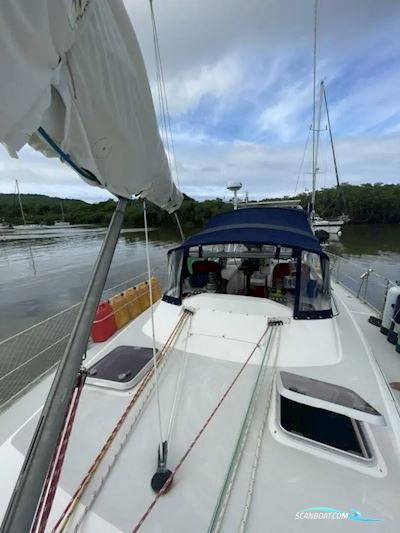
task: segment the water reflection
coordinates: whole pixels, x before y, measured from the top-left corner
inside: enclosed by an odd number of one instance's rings
[[[73,230],[67,229],[54,235],[32,235],[32,238],[3,240],[0,245],[0,311],[2,318],[0,322],[0,338],[5,338],[81,300],[87,285],[93,265],[101,246],[105,232],[104,227],[96,230]],[[106,288],[116,285],[145,271],[146,267],[145,252],[145,244],[143,231],[124,230],[119,240],[110,272],[106,284]],[[150,253],[152,268],[166,265],[166,251],[177,243],[177,231],[165,232],[155,231],[150,233]],[[166,268],[159,268],[161,283]]]
[[[392,225],[345,225],[343,228],[343,234],[340,240],[343,245],[345,253],[353,255],[381,255],[387,253],[394,254],[400,254],[400,224],[394,224]]]

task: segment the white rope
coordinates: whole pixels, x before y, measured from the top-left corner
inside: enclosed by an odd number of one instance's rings
[[[149,248],[149,243],[147,219],[147,213],[146,202],[144,199],[143,204],[144,226],[145,230],[146,254],[147,269],[149,292],[149,296],[151,315],[152,338],[153,360],[155,384],[156,388],[157,410],[159,430],[160,446],[160,457],[163,457],[163,433],[162,429],[161,406],[158,379],[157,358],[156,349],[155,330],[152,287],[151,280],[151,272]]]

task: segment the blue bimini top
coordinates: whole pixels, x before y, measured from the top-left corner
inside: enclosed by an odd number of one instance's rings
[[[321,254],[322,250],[319,241],[313,234],[308,221],[308,214],[302,210],[290,208],[262,207],[258,208],[248,208],[226,212],[212,217],[203,231],[186,239],[179,248],[188,248],[199,245],[227,244],[231,243],[252,244],[269,244],[305,250]]]

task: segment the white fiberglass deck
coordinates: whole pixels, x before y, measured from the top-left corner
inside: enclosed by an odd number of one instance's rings
[[[277,337],[271,349],[277,356],[277,368],[351,389],[380,412],[386,422],[385,426],[368,425],[367,435],[373,449],[372,459],[362,459],[306,441],[284,431],[279,422],[279,397],[274,383],[260,453],[246,531],[354,531],[353,520],[296,520],[296,513],[313,506],[328,507],[348,512],[354,508],[364,516],[380,520],[363,526],[390,533],[398,531],[399,510],[397,492],[400,469],[400,419],[391,392],[375,361],[376,357],[390,380],[400,375],[398,355],[374,326],[365,326],[370,310],[335,283],[334,294],[340,313],[334,319],[293,321],[290,309],[269,300],[241,296],[204,294],[187,298],[183,303],[194,311],[190,324],[183,331],[160,374],[160,389],[163,435],[169,442],[168,467],[174,468],[259,340],[270,319],[282,319],[279,352]],[[171,490],[159,500],[143,524],[140,531],[203,532],[208,529],[253,389],[265,343],[264,339],[231,391],[176,475]],[[105,482],[81,526],[82,532],[131,532],[155,496],[149,485],[157,463],[158,430],[154,388],[148,400],[136,404],[82,499],[86,506],[132,421],[137,420]],[[94,387],[89,380],[83,392],[49,526],[49,532],[131,398],[133,392]],[[49,377],[0,416],[1,437],[0,462],[4,471],[0,481],[2,513],[5,508],[35,427],[39,408],[47,393]],[[246,501],[259,431],[263,419],[265,398],[260,394],[221,529],[225,532],[238,531]],[[88,364],[120,345],[151,346],[149,315],[149,311],[116,334],[110,342],[92,347],[88,354]],[[162,346],[182,311],[180,307],[160,302],[156,307],[155,317],[158,348]],[[272,354],[265,378],[273,376]],[[80,517],[81,505],[70,526]]]

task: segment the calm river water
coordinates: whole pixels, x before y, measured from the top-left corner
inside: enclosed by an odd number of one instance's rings
[[[31,230],[29,237],[1,234],[0,240],[0,339],[4,339],[81,300],[94,262],[106,230],[97,228],[70,228],[49,230]],[[329,245],[329,251],[345,256],[394,280],[400,280],[400,225],[354,226],[344,226],[342,239]],[[146,267],[145,258],[144,236],[141,231],[126,231],[121,236],[106,286],[111,287],[144,272]],[[157,275],[163,283],[164,278],[167,250],[177,242],[178,236],[175,231],[168,232],[154,231],[150,235],[151,247],[150,254],[153,269],[158,267]]]

